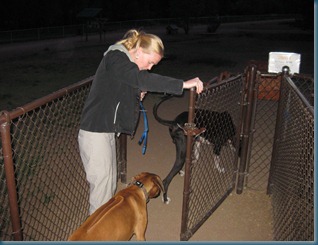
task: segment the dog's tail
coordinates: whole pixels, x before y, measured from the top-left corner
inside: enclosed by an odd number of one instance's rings
[[[174,121],[173,120],[169,121],[171,120],[166,120],[162,118],[161,119],[158,115],[158,109],[161,104],[165,101],[170,99],[175,96],[168,94],[167,94],[163,96],[160,101],[156,102],[153,108],[153,114],[156,120],[163,125],[168,126],[170,126],[174,124]]]

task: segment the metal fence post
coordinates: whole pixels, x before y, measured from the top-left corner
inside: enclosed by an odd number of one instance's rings
[[[183,197],[182,217],[181,226],[181,239],[179,240],[188,240],[188,234],[185,234],[187,230],[187,225],[188,207],[187,209],[190,191],[190,185],[191,169],[190,167],[191,163],[192,147],[193,135],[189,134],[187,136],[187,149],[186,153],[185,170],[184,186]],[[195,89],[191,87],[190,92],[189,108],[188,121],[189,123],[193,123],[194,117],[194,113],[195,96]]]
[[[274,140],[273,143],[273,148],[269,173],[269,175],[267,187],[267,194],[270,195],[272,194],[273,182],[273,173],[275,165],[277,153],[277,148],[281,139],[277,136],[281,136],[278,134],[279,128],[281,124],[284,107],[283,103],[279,102],[281,103],[278,103],[277,115],[276,116],[277,120],[275,128]],[[284,77],[289,76],[289,67],[285,66],[282,68],[281,79],[281,85],[279,95],[280,99],[281,98],[283,97],[283,81]]]
[[[253,108],[254,108],[253,104],[255,92],[254,93],[255,88],[256,76],[256,65],[252,65],[248,67],[247,76],[247,93],[245,103],[246,109],[244,110],[245,112],[242,118],[243,123],[242,134],[241,158],[239,167],[237,183],[236,190],[237,194],[241,194],[243,191],[244,182],[246,174],[246,170],[248,159],[248,154],[249,144],[253,114]]]
[[[22,241],[23,238],[21,228],[19,211],[17,197],[17,190],[15,181],[15,177],[13,164],[12,151],[11,143],[10,126],[10,118],[8,112],[4,111],[0,113],[5,117],[5,122],[1,123],[0,128],[1,137],[2,141],[2,146],[4,161],[5,174],[8,193],[10,212],[11,219],[12,225],[12,234],[15,241]]]

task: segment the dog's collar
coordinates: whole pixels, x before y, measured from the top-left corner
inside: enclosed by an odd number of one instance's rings
[[[145,188],[143,183],[137,180],[135,180],[129,185],[135,185],[141,189],[142,189],[143,192],[145,196],[146,202],[147,204],[149,201],[149,196],[146,189]]]

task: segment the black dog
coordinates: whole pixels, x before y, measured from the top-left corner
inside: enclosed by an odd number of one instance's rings
[[[228,112],[220,112],[197,109],[195,112],[197,116],[194,120],[197,128],[205,128],[204,132],[195,138],[194,155],[195,160],[198,160],[199,156],[199,148],[202,143],[209,144],[213,143],[214,162],[215,166],[220,173],[224,173],[225,169],[220,166],[220,155],[222,146],[229,142],[232,150],[235,150],[234,144],[235,140],[236,129],[231,116]],[[162,124],[169,127],[170,135],[176,147],[176,160],[170,172],[163,181],[165,192],[163,196],[163,201],[168,204],[170,200],[167,196],[168,187],[174,176],[178,173],[183,174],[182,169],[184,165],[186,156],[186,137],[183,130],[184,124],[188,122],[188,111],[185,111],[179,114],[173,121],[165,120],[159,117],[157,112],[160,105],[165,101],[174,96],[166,95],[158,102],[153,106],[153,113],[156,120]]]

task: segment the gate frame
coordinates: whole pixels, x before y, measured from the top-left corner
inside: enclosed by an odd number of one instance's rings
[[[240,134],[240,138],[242,142],[241,145],[241,155],[239,163],[238,174],[236,188],[236,194],[242,194],[244,186],[245,178],[247,174],[247,168],[251,150],[251,138],[252,133],[253,133],[251,129],[253,124],[253,120],[255,113],[256,106],[255,99],[257,99],[257,90],[255,85],[256,83],[257,65],[251,65],[247,67],[246,76],[246,89],[245,93],[242,93],[242,102],[243,100],[241,122],[242,124]]]
[[[201,133],[205,129],[200,129],[196,128],[194,123],[195,109],[195,103],[196,95],[195,88],[190,88],[189,105],[189,110],[188,123],[184,129],[185,134],[187,137],[187,149],[186,154],[184,183],[183,198],[182,210],[181,227],[180,240],[185,241],[189,240],[193,235],[204,223],[223,202],[230,194],[235,188],[236,175],[238,170],[234,169],[233,177],[232,182],[232,188],[227,190],[216,204],[210,211],[205,214],[201,221],[198,222],[195,227],[191,229],[191,231],[187,229],[187,223],[189,210],[188,208],[189,202],[191,178],[192,151],[193,141],[193,137]],[[243,110],[249,103],[242,102],[245,98],[244,93],[242,93],[241,97],[241,114],[243,113]],[[243,129],[243,125],[239,125],[240,126],[236,128],[241,130],[237,141],[235,146],[238,150],[239,143],[242,137],[241,129]],[[254,79],[256,72],[255,65],[252,70],[254,75],[248,75],[248,77]],[[238,158],[237,153],[233,162],[238,163]],[[243,180],[244,181],[245,172],[243,173]],[[243,79],[244,82],[244,76],[241,75]],[[248,149],[246,146],[246,152]],[[252,89],[252,94],[254,93]]]

